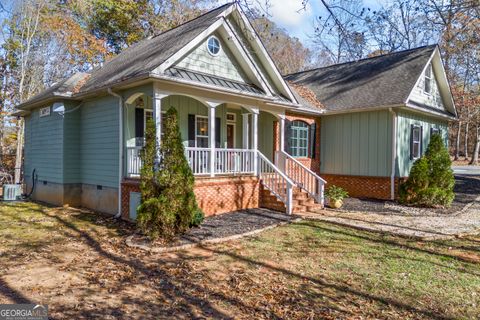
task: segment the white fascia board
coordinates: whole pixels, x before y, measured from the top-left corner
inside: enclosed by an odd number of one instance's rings
[[[434,78],[436,83],[440,90],[444,91],[446,88],[449,101],[444,101],[445,107],[449,109],[449,111],[454,113],[456,117],[457,114],[450,88],[445,71],[438,47],[436,47],[429,59],[423,68],[419,76],[409,94],[405,102],[406,105],[408,105],[415,89],[418,85],[422,78],[428,66],[432,63],[432,70],[434,74]],[[439,72],[436,72],[437,70],[436,66],[441,66]],[[443,82],[442,88],[439,83],[440,81]],[[441,94],[443,100],[444,94]],[[434,66],[434,62],[436,62]]]
[[[410,109],[426,115],[435,117],[440,118],[442,118],[446,120],[453,121],[457,119],[456,116],[450,116],[441,112],[438,112],[434,110],[428,109],[428,110],[421,107],[416,106],[409,103],[406,104],[406,110]]]
[[[427,62],[422,69],[422,70],[414,85],[411,89],[409,94],[407,98],[404,102],[406,105],[410,100],[412,95],[415,89],[418,85],[422,78],[427,68],[431,62],[435,53],[435,49],[427,61]]]
[[[159,74],[163,74],[167,69],[173,65],[188,53],[196,47],[210,35],[214,32],[224,23],[224,18],[219,19],[211,25],[186,45],[170,57],[159,66],[153,70],[153,73]]]
[[[451,110],[457,117],[457,113],[455,105],[451,91],[451,89],[446,73],[441,55],[439,51],[438,46],[435,51],[437,55],[438,64],[440,69],[440,80],[445,84],[443,85],[447,88],[440,89],[448,91],[447,92],[449,102],[445,101],[443,101],[447,103],[451,106]],[[437,80],[437,83],[440,87],[440,83],[439,85]]]
[[[267,79],[265,78],[255,64],[253,60],[250,55],[240,42],[237,37],[233,30],[226,19],[225,22],[220,29],[224,31],[232,41],[234,45],[228,48],[233,52],[238,54],[234,57],[240,56],[243,63],[247,66],[248,70],[243,71],[249,71],[255,79],[257,79],[259,83],[258,83],[267,94],[268,96],[272,96],[273,90],[268,83]]]
[[[387,110],[390,108],[394,108],[405,107],[405,104],[395,104],[397,105],[392,105],[382,106],[363,108],[359,108],[343,110],[336,110],[338,111],[332,110],[325,110],[323,111],[323,115],[333,115],[350,113],[367,112],[372,111]]]
[[[252,35],[254,48],[258,54],[259,59],[263,63],[265,68],[270,71],[274,76],[270,75],[272,79],[276,85],[283,89],[283,93],[288,96],[291,101],[298,103],[293,94],[280,73],[276,67],[270,56],[261,42],[256,32],[248,19],[240,8],[236,8],[238,9],[233,12],[238,14],[240,18],[243,22],[245,26]]]

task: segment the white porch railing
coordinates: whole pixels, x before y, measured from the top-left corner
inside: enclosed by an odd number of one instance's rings
[[[276,151],[275,155],[277,167],[283,172],[293,180],[297,186],[304,190],[309,194],[319,203],[323,205],[324,203],[324,189],[326,181],[320,177],[296,159],[290,155],[283,151]]]
[[[215,173],[224,174],[254,174],[254,158],[255,154],[254,150],[248,149],[215,149],[215,158],[216,162],[215,169]]]
[[[254,163],[255,151],[250,149],[215,149],[215,174],[252,174],[255,172],[254,167]],[[211,149],[209,148],[205,148],[187,147],[185,150],[186,157],[195,176],[196,175],[207,175],[211,173],[210,167]],[[140,152],[143,147],[127,147],[127,172],[129,177],[139,177],[142,164],[140,157]]]
[[[262,185],[266,188],[271,192],[281,201],[286,204],[286,213],[291,214],[293,210],[293,188],[295,184],[293,181],[282,172],[262,154],[263,153],[258,152],[258,172]]]
[[[211,148],[195,148],[187,147],[185,150],[187,160],[189,163],[191,168],[194,175],[203,175],[210,174],[210,164]]]
[[[140,153],[143,147],[137,146],[135,147],[127,147],[127,173],[129,177],[139,177],[142,164]]]

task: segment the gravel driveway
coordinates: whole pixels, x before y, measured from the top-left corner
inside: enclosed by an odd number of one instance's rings
[[[346,200],[343,210],[334,210],[328,209],[319,211],[315,213],[305,213],[303,218],[325,221],[371,231],[384,232],[407,237],[416,237],[424,239],[441,239],[468,234],[475,234],[480,233],[480,176],[463,176],[457,175],[455,188],[456,196],[451,208],[445,209],[418,208],[403,206],[390,201],[380,201],[350,198]]]
[[[395,214],[427,216],[448,215],[454,214],[462,210],[467,205],[473,202],[476,198],[480,196],[480,176],[464,175],[455,175],[456,182],[455,187],[455,198],[450,208],[441,208],[437,209],[429,208],[417,208],[400,205],[392,201],[387,201],[367,199],[350,198],[344,199],[344,205],[342,208],[343,211],[357,211],[388,214]]]

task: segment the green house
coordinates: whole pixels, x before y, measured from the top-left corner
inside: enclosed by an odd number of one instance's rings
[[[25,118],[25,150],[23,174],[26,192],[32,191],[32,198],[58,205],[82,206],[134,220],[139,202],[140,152],[144,144],[145,123],[148,118],[155,120],[157,144],[162,144],[162,114],[170,108],[177,108],[186,157],[196,178],[195,193],[199,204],[207,215],[249,208],[264,207],[290,213],[323,207],[323,193],[326,182],[342,185],[353,192],[361,184],[366,186],[357,196],[385,198],[395,197],[394,185],[398,179],[407,176],[412,163],[424,150],[432,131],[439,130],[447,138],[448,122],[457,117],[437,47],[430,46],[282,77],[245,15],[236,4],[227,4],[161,34],[142,40],[89,73],[78,73],[52,86],[19,106],[16,114]]]

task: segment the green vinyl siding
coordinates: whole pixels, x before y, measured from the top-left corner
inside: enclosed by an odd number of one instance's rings
[[[39,109],[35,109],[25,119],[25,142],[24,153],[25,161],[24,165],[25,179],[31,179],[32,170],[36,168],[36,173],[39,181],[45,181],[59,183],[63,183],[63,117],[57,113],[51,112],[49,116],[39,117]]]
[[[162,104],[162,111],[167,111],[170,107],[174,107],[177,110],[179,118],[179,124],[182,140],[187,143],[188,139],[188,115],[191,114],[203,116],[208,116],[208,110],[206,106],[197,100],[186,96],[173,95],[162,99],[161,106]],[[226,146],[226,116],[227,112],[236,113],[236,140],[237,148],[241,148],[242,126],[242,118],[240,109],[236,109],[230,108],[227,104],[223,104],[216,107],[215,113],[216,117],[220,119],[221,128],[220,133],[220,142],[222,148]]]
[[[86,102],[81,108],[80,121],[80,153],[81,169],[80,171],[82,183],[87,184],[100,185],[110,187],[118,187],[118,178],[119,155],[118,146],[119,142],[118,127],[119,112],[118,111],[118,98],[111,96],[104,96],[91,101]]]
[[[273,139],[274,135],[274,123],[277,119],[271,113],[263,112],[261,111],[258,118],[258,147],[259,151],[263,153],[269,160],[273,162],[274,158],[273,151],[274,148],[273,143],[274,143]]]
[[[218,38],[221,44],[221,48],[218,54],[214,56],[209,53],[207,49],[207,44],[208,38],[189,53],[175,66],[178,67],[225,78],[244,83],[249,82],[246,76],[232,52],[230,51],[225,42],[219,34],[214,35]]]
[[[375,176],[384,177],[390,175],[391,161],[391,117],[386,109],[385,111],[376,111],[326,116],[322,117],[321,124],[321,173],[328,174],[335,174],[365,176]]]
[[[422,150],[424,154],[430,140],[430,132],[431,128],[436,128],[440,129],[446,145],[448,142],[448,122],[444,120],[440,120],[429,116],[412,112],[405,110],[401,110],[397,112],[397,159],[396,176],[404,177],[408,176],[414,161],[410,159],[410,135],[411,125],[417,125],[423,127],[422,144]]]
[[[66,101],[64,104],[66,112],[64,116],[64,137],[63,146],[64,152],[63,156],[64,176],[64,183],[80,183],[81,181],[80,143],[80,120],[81,110],[80,112],[81,105],[77,102],[72,102]]]

